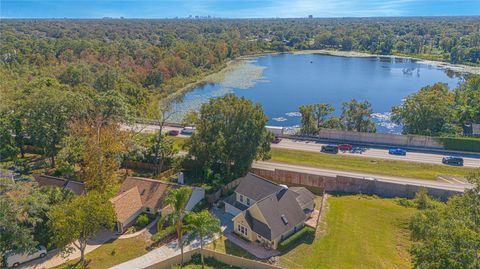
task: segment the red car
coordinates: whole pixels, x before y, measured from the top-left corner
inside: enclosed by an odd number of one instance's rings
[[[170,130],[166,133],[170,136],[175,136],[179,135],[179,131],[177,130]]]
[[[277,144],[281,142],[282,139],[281,139],[277,137],[276,136],[272,142],[273,144]]]
[[[339,145],[338,146],[339,150],[344,151],[349,151],[353,149],[351,148],[353,148],[351,144],[341,144]]]

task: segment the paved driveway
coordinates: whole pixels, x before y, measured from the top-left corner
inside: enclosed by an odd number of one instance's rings
[[[209,211],[220,220],[222,228],[225,234],[230,233],[233,231],[233,223],[232,219],[234,216],[229,213],[226,213],[224,209],[222,208],[218,208],[214,207]]]

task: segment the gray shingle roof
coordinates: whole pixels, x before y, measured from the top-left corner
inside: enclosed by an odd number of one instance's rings
[[[256,201],[258,201],[282,189],[282,187],[275,183],[254,174],[249,173],[244,177],[242,178],[241,182],[235,191],[238,193],[250,198]]]
[[[291,187],[289,189],[297,194],[297,196],[296,198],[299,204],[302,208],[306,205],[311,202],[315,199],[315,195],[304,187]]]
[[[246,210],[248,207],[245,205],[236,201],[236,195],[235,193],[229,196],[225,199],[224,198],[224,202],[229,204],[233,206],[242,211]]]
[[[284,189],[276,193],[271,195],[257,202],[257,205],[260,211],[266,220],[267,224],[270,228],[270,236],[265,238],[270,240],[278,237],[291,229],[295,226],[305,221],[307,217],[298,203],[296,199],[297,195],[292,190]],[[288,221],[286,224],[282,219],[282,215]],[[253,227],[251,228],[256,232]]]

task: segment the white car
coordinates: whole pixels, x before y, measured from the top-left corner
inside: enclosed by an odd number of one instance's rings
[[[7,267],[16,267],[23,263],[30,261],[37,258],[43,258],[46,256],[47,252],[46,248],[43,246],[39,246],[36,251],[35,251],[31,253],[17,253],[11,252],[7,254],[6,255],[6,263]]]
[[[195,131],[195,127],[187,126],[188,127],[184,127],[181,131],[181,134],[186,135],[190,135],[194,133]]]

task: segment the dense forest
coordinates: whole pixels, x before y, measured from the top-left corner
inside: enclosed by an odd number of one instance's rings
[[[0,49],[0,91],[25,88],[29,82],[38,77],[49,77],[57,80],[65,87],[73,91],[82,93],[91,98],[106,92],[113,93],[129,108],[132,116],[145,115],[152,101],[165,96],[211,72],[218,70],[229,60],[239,56],[270,51],[284,51],[306,49],[329,49],[350,50],[381,54],[407,55],[456,63],[478,64],[480,60],[480,25],[478,17],[430,17],[426,18],[301,19],[213,20],[128,20],[116,19],[94,20],[2,20],[0,27],[1,38]]]

